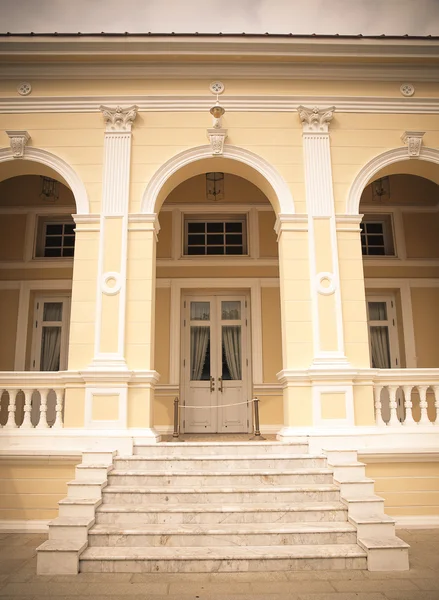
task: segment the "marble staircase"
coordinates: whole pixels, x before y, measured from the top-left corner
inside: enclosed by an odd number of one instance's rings
[[[373,494],[373,482],[365,477],[363,465],[357,461],[355,452],[332,451],[324,455],[311,455],[303,438],[295,442],[211,442],[163,443],[135,447],[133,456],[116,456],[112,453],[85,453],[75,480],[69,483],[68,497],[60,503],[60,517],[52,522],[49,529],[49,540],[38,549],[38,573],[93,572],[183,572],[346,569],[400,570],[408,568],[408,546],[395,537],[393,520],[385,516],[383,500]]]

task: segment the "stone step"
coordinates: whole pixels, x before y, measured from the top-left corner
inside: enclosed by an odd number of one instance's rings
[[[205,455],[226,454],[235,454],[241,450],[245,453],[254,455],[275,454],[306,454],[308,450],[308,445],[303,439],[293,443],[287,443],[272,441],[268,441],[254,442],[250,441],[234,442],[223,441],[219,442],[162,442],[155,444],[136,444],[134,447],[134,454],[146,456],[190,456],[200,454]]]
[[[159,547],[154,548],[100,547],[87,548],[81,555],[79,568],[81,572],[128,572],[133,573],[144,572],[218,572],[324,570],[367,569],[366,552],[354,544],[330,545],[272,546],[268,548],[264,546],[254,546],[250,548],[243,546],[237,546],[216,548],[204,547],[177,548]]]
[[[94,525],[89,532],[89,547],[171,547],[175,548],[184,547],[213,547],[217,548],[227,546],[275,546],[303,544],[307,545],[318,544],[330,545],[335,544],[355,544],[357,540],[357,533],[355,527],[349,523],[306,523],[284,524],[273,523],[257,524],[230,524],[206,525],[192,524],[170,525],[138,525],[127,528],[119,525]]]
[[[190,504],[159,504],[121,505],[103,504],[96,510],[96,524],[130,525],[151,524],[182,524],[186,523],[199,524],[242,523],[281,523],[314,522],[346,522],[348,513],[345,505],[339,502],[326,503],[307,502],[306,504],[280,503],[273,505],[261,503],[243,503],[234,505]]]
[[[364,517],[357,517],[349,516],[348,521],[354,525],[357,530],[358,538],[390,538],[395,536],[395,520],[392,518],[384,514],[380,515],[378,514]]]
[[[195,470],[200,471],[230,471],[234,469],[276,469],[289,470],[315,468],[327,468],[325,456],[301,454],[294,455],[280,454],[251,455],[247,454],[240,455],[238,454],[231,455],[216,454],[218,455],[170,456],[122,456],[115,459],[114,464],[115,470],[141,470],[182,472]]]
[[[277,486],[269,485],[263,487],[259,486],[211,487],[197,488],[191,487],[171,488],[173,487],[108,486],[102,491],[103,504],[126,504],[159,503],[167,504],[178,503],[214,503],[219,504],[265,502],[269,503],[278,502],[339,501],[340,497],[339,489],[334,484],[306,484],[304,485]]]
[[[88,498],[66,498],[58,502],[59,508],[59,517],[83,517],[94,518],[96,509],[102,504],[102,499]]]
[[[298,471],[264,470],[236,470],[220,472],[193,471],[185,473],[173,472],[152,473],[148,471],[133,470],[135,471],[113,470],[108,477],[109,486],[162,486],[175,488],[187,486],[233,486],[278,485],[306,484],[311,483],[331,484],[333,480],[333,473],[328,469],[311,469]]]
[[[394,536],[387,538],[383,537],[375,538],[358,538],[358,545],[367,552],[368,560],[368,569],[371,571],[404,571],[409,570],[409,553],[408,555],[409,546],[406,542]]]

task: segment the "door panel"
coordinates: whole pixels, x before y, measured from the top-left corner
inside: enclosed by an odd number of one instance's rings
[[[246,304],[246,297],[207,296],[186,298],[184,312],[184,353],[183,370],[184,392],[183,428],[187,432],[248,432],[248,414],[249,408],[246,403],[248,399],[247,357]]]

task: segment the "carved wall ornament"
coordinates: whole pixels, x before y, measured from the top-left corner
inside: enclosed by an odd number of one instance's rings
[[[303,126],[303,131],[309,133],[320,133],[329,131],[329,124],[333,117],[335,107],[331,107],[324,109],[318,109],[317,107],[311,108],[307,108],[303,106],[299,106],[298,109],[299,116]]]
[[[106,131],[113,132],[120,132],[131,131],[132,125],[137,115],[138,107],[134,105],[125,109],[119,106],[112,108],[104,106],[99,107],[106,123]]]
[[[403,83],[400,87],[400,91],[402,95],[406,97],[410,97],[414,95],[415,91],[415,89],[413,85],[408,83]]]
[[[26,145],[30,138],[29,132],[22,130],[16,130],[14,131],[10,130],[6,132],[10,139],[10,144],[12,152],[14,158],[23,158]]]
[[[224,150],[224,143],[227,136],[227,129],[213,128],[207,130],[207,136],[210,142],[212,150],[212,155],[222,155]]]
[[[334,294],[336,289],[336,283],[335,278],[333,273],[327,272],[321,272],[316,274],[315,279],[315,283],[317,292],[322,295],[328,296]]]
[[[29,95],[32,91],[32,87],[30,83],[28,82],[21,82],[17,87],[17,91],[20,95],[25,96]]]
[[[225,89],[225,86],[223,82],[219,81],[215,81],[210,84],[209,88],[212,94],[218,95],[223,93]]]
[[[103,293],[107,295],[115,295],[119,293],[121,289],[122,285],[122,281],[121,274],[117,272],[107,272],[102,274],[101,279],[101,288]]]
[[[421,131],[405,131],[401,137],[403,143],[407,145],[408,149],[408,157],[419,157],[421,152],[422,144],[422,139],[425,133]]]

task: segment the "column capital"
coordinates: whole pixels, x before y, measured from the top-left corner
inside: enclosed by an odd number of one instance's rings
[[[274,228],[279,240],[281,233],[285,231],[296,232],[304,232],[308,231],[308,216],[305,214],[297,214],[293,215],[280,213],[277,216]]]
[[[7,130],[6,133],[10,139],[10,144],[12,153],[14,158],[23,158],[24,154],[25,147],[31,136],[27,131],[23,130]]]
[[[419,157],[420,155],[422,144],[422,140],[425,132],[421,131],[406,131],[402,134],[401,138],[404,144],[406,144],[408,148],[408,157]]]
[[[304,133],[328,133],[329,129],[329,124],[333,117],[335,106],[323,109],[317,108],[319,107],[309,108],[300,105],[298,108],[299,117],[302,123]]]
[[[133,123],[137,115],[138,107],[134,105],[124,109],[120,106],[113,108],[101,105],[98,109],[102,112],[106,125],[106,132],[114,132],[119,133],[131,131]]]

